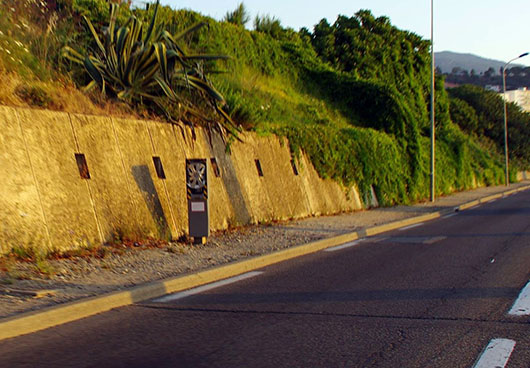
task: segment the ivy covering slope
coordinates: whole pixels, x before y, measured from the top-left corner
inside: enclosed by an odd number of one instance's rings
[[[237,22],[219,22],[191,11],[177,10],[165,6],[158,9],[158,20],[171,34],[176,34],[199,22],[207,22],[209,26],[184,38],[183,48],[186,52],[229,55],[232,59],[207,66],[222,72],[210,76],[226,100],[230,117],[244,128],[263,134],[275,133],[288,138],[294,156],[305,150],[321,177],[334,179],[346,186],[357,185],[362,198],[366,198],[373,187],[381,204],[388,205],[424,199],[429,195],[429,134],[430,68],[429,43],[413,33],[397,29],[385,17],[375,18],[368,10],[361,11],[351,17],[341,16],[332,24],[323,19],[312,31],[303,29],[299,32],[281,27],[277,19],[264,19],[258,23],[260,31],[249,31]],[[478,184],[498,184],[503,180],[502,159],[497,152],[485,150],[483,141],[451,121],[450,101],[443,87],[443,80],[436,80],[437,141],[437,195],[465,189]],[[65,43],[72,47],[95,48],[81,19],[85,15],[97,29],[108,24],[108,3],[104,0],[56,0],[56,11],[65,15],[61,20],[73,30]],[[122,3],[118,19],[125,20],[132,14],[146,23],[152,17],[154,9],[131,9]],[[88,83],[82,72],[58,57],[54,61],[56,70],[65,71],[81,85]]]

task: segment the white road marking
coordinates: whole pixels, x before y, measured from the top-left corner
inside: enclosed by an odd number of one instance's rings
[[[157,303],[173,301],[180,299],[216,288],[237,282],[246,279],[262,274],[264,272],[257,271],[253,271],[237,276],[216,282],[187,290],[171,294],[158,298],[152,301]]]
[[[528,282],[521,292],[519,296],[508,313],[511,315],[523,316],[524,315],[530,315],[530,282]]]
[[[451,213],[453,214],[446,215],[442,217],[442,219],[446,219],[457,215],[457,213]]]
[[[402,231],[410,229],[421,226],[425,223],[419,223],[411,225],[398,229],[400,231]]]
[[[349,242],[341,245],[328,248],[324,249],[324,251],[329,252],[335,251],[351,247],[356,245],[365,239],[359,239],[352,242]]]
[[[428,238],[421,243],[426,244],[433,244],[440,241],[447,239],[447,237],[445,236],[438,236],[436,237]]]
[[[472,368],[501,368],[505,367],[515,347],[516,343],[515,341],[507,339],[499,339],[501,338],[491,340],[488,345],[482,353],[479,359]]]

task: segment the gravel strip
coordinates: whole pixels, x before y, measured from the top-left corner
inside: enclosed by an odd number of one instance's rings
[[[505,185],[478,189],[437,199],[435,203],[427,202],[409,206],[400,206],[347,213],[331,216],[326,216],[240,228],[213,234],[205,245],[193,245],[181,243],[170,243],[155,247],[138,244],[134,246],[116,245],[104,247],[106,257],[75,258],[47,261],[44,266],[50,270],[45,274],[38,272],[36,263],[0,260],[0,318],[101,294],[124,289],[137,285],[200,270],[241,259],[269,253],[282,249],[386,223],[454,207],[479,198],[505,191]],[[39,294],[37,298],[29,293],[20,293],[24,291],[50,290],[54,292]],[[511,185],[510,190],[530,183],[527,181]]]

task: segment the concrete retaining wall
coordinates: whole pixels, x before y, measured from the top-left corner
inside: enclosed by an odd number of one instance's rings
[[[520,181],[526,180],[530,180],[530,171],[520,171],[522,172],[518,172],[517,176],[517,180]]]
[[[335,182],[321,179],[305,156],[296,164],[298,175],[293,170],[288,144],[275,136],[262,137],[249,133],[242,135],[243,143],[236,142],[231,145],[231,154],[225,154],[225,144],[215,135],[210,143],[204,130],[197,130],[197,138],[193,141],[189,130],[170,124],[151,121],[140,121],[0,106],[0,241],[0,252],[7,252],[13,247],[42,247],[52,250],[64,250],[108,241],[116,237],[142,238],[151,237],[166,239],[178,237],[187,233],[187,205],[185,181],[185,159],[193,158],[215,159],[220,170],[220,177],[216,176],[210,164],[208,168],[211,230],[220,230],[230,226],[342,212],[362,208],[356,188],[343,188]],[[84,155],[91,178],[81,178],[75,154]],[[153,161],[153,156],[160,157],[166,177],[162,179],[157,176]],[[261,164],[263,176],[258,175],[256,160]]]

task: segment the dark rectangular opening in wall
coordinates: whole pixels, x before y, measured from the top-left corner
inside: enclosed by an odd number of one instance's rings
[[[259,176],[262,177],[264,176],[263,173],[260,161],[259,159],[255,159],[255,162],[258,173]]]
[[[90,175],[85,155],[81,153],[76,153],[75,156],[78,168],[81,178],[86,179],[90,179]]]
[[[215,176],[218,177],[220,177],[221,176],[220,169],[218,165],[215,157],[214,157],[210,159],[211,166]]]
[[[160,157],[156,156],[153,156],[153,160],[155,168],[158,178],[162,179],[166,179],[165,173],[163,167]]]
[[[291,159],[291,164],[294,175],[297,176],[299,175],[299,173],[295,162],[294,159]]]

